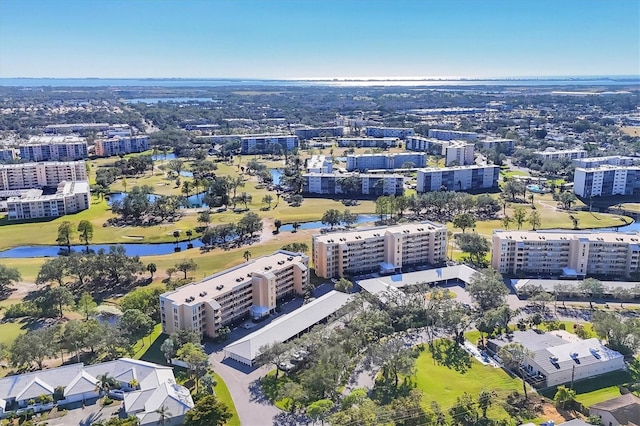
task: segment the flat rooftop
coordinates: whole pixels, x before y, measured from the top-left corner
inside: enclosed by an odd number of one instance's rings
[[[574,170],[578,170],[589,173],[608,171],[615,170],[631,170],[640,171],[640,165],[634,165],[630,166],[624,165],[618,165],[604,164],[596,167],[590,168],[586,168],[578,167]]]
[[[351,176],[360,177],[395,178],[395,179],[402,178],[404,179],[404,176],[399,174],[390,174],[392,173],[384,174],[360,173],[351,172],[343,173],[323,173],[314,172],[310,173],[304,173],[303,176],[318,177],[349,177]]]
[[[410,223],[392,226],[385,226],[366,228],[360,228],[354,231],[340,232],[333,232],[325,234],[315,234],[313,239],[326,243],[337,242],[335,243],[365,240],[371,238],[379,237],[383,236],[386,232],[396,233],[400,233],[404,232],[408,234],[413,234],[427,231],[446,230],[445,226],[431,222],[423,222],[421,223]]]
[[[456,265],[454,266],[437,268],[412,272],[396,274],[363,280],[359,280],[357,284],[367,290],[371,289],[373,293],[389,288],[398,288],[425,283],[432,283],[453,280],[458,280],[468,284],[476,271],[465,265]]]
[[[447,171],[464,170],[475,169],[496,168],[500,168],[495,165],[485,165],[471,164],[473,165],[455,166],[444,167],[440,168],[436,167],[421,168],[417,171],[428,172],[436,172]]]
[[[56,144],[79,143],[85,143],[87,139],[76,136],[37,136],[29,138],[28,144]]]
[[[494,236],[498,236],[504,239],[509,239],[519,241],[531,241],[533,242],[551,240],[551,241],[584,239],[590,241],[596,241],[616,243],[638,243],[640,235],[640,233],[626,232],[613,232],[581,231],[552,230],[544,231],[503,230],[494,230]]]
[[[251,283],[251,278],[253,274],[260,274],[264,275],[277,272],[278,270],[286,268],[295,263],[302,263],[307,256],[299,253],[294,253],[281,250],[270,255],[263,256],[249,261],[205,278],[203,280],[185,285],[173,291],[165,293],[162,296],[166,299],[173,301],[177,304],[194,305],[205,301],[209,301],[229,292],[238,287],[246,285]],[[195,300],[188,302],[185,301],[193,296]]]

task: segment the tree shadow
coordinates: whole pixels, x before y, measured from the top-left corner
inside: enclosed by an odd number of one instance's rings
[[[453,341],[446,339],[441,339],[433,343],[431,350],[434,360],[439,364],[463,374],[467,372],[471,367],[471,355]]]
[[[268,376],[261,379],[257,379],[250,383],[249,388],[251,402],[255,402],[264,405],[271,405],[277,398],[278,391],[279,387],[277,382],[274,377]]]
[[[282,412],[273,417],[273,425],[281,426],[282,425],[286,426],[290,426],[307,425],[313,421],[305,415],[297,413]]]

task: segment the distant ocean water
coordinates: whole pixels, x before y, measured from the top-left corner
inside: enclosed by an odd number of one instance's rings
[[[616,76],[610,77],[523,78],[503,79],[420,79],[368,79],[286,80],[248,79],[112,79],[90,78],[83,79],[77,78],[67,79],[45,78],[0,78],[0,86],[15,87],[160,87],[221,87],[244,86],[284,86],[297,87],[320,86],[359,87],[390,86],[411,87],[475,86],[595,86],[640,85],[640,76]]]

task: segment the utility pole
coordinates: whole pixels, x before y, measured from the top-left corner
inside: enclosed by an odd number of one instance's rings
[[[575,364],[573,364],[572,369],[571,381],[570,385],[570,389],[573,390],[574,377],[575,373]]]

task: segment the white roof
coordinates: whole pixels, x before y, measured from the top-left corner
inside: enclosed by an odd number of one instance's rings
[[[405,273],[396,274],[358,281],[358,285],[364,288],[375,288],[377,282],[381,283],[387,286],[399,288],[406,286],[424,283],[431,283],[449,280],[457,279],[465,283],[469,283],[473,275],[477,271],[465,265],[458,265],[454,266]]]
[[[165,382],[156,388],[148,391],[136,391],[125,395],[125,410],[129,413],[136,413],[142,424],[157,424],[160,418],[156,411],[164,406],[171,415],[171,417],[178,417],[182,416],[195,405],[188,389],[173,382]],[[131,406],[132,400],[134,402]]]
[[[331,291],[325,295],[274,321],[257,331],[248,335],[242,339],[228,345],[224,348],[225,354],[232,354],[251,363],[259,354],[259,349],[263,346],[285,341],[331,315],[352,299],[352,295],[336,291]]]

